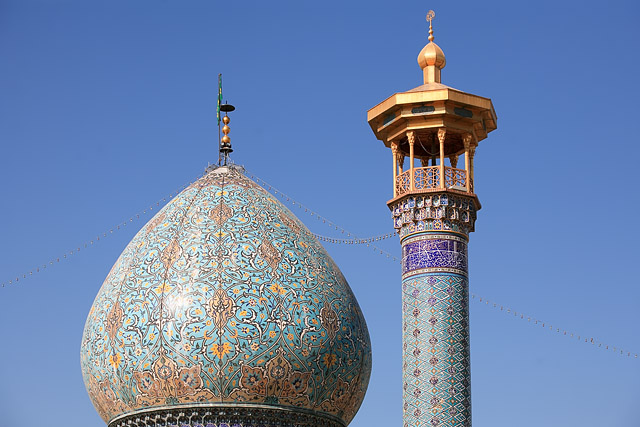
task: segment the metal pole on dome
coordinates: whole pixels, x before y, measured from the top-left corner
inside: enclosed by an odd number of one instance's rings
[[[228,112],[231,112],[235,110],[235,108],[232,104],[225,103],[220,106],[220,111],[225,112],[225,114],[222,120],[224,125],[222,128],[222,133],[224,134],[220,140],[220,154],[223,160],[221,166],[225,166],[227,165],[229,154],[234,151],[231,146],[229,134],[230,130],[229,125],[230,119],[228,116]]]
[[[219,73],[218,78],[218,86],[217,109],[217,121],[219,137],[218,141],[219,149],[218,166],[222,165],[221,164],[221,132],[220,123],[221,119],[220,115],[222,99],[222,75],[223,74]]]

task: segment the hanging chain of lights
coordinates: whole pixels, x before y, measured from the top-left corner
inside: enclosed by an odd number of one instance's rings
[[[395,237],[397,234],[393,232],[385,234],[364,239],[338,239],[313,233],[312,233],[316,239],[325,242],[337,244],[364,244],[371,243],[375,241],[379,241]]]
[[[516,318],[518,318],[532,324],[567,337],[577,339],[578,341],[593,345],[604,350],[608,350],[623,356],[638,358],[638,353],[633,354],[618,347],[609,345],[593,337],[582,335],[571,332],[559,327],[555,327],[547,322],[525,314],[491,301],[475,294],[471,292],[471,298],[485,305],[501,311],[508,315],[512,315]]]
[[[330,243],[343,244],[365,244],[379,254],[396,262],[401,262],[398,258],[375,246],[373,242],[393,238],[397,233],[392,233],[366,238],[359,238],[354,234],[291,198],[291,197],[278,190],[265,181],[245,170],[248,176],[261,185],[266,187],[276,196],[303,210],[322,223],[352,238],[349,239],[338,239],[321,235],[313,234],[318,240]],[[607,344],[595,338],[570,332],[560,327],[555,327],[549,323],[489,300],[472,292],[471,299],[487,306],[521,319],[547,330],[560,334],[614,353],[623,356],[638,358],[638,354],[626,351],[618,347]],[[2,287],[16,283],[44,270],[49,267],[67,259],[74,254],[91,247],[98,242],[124,227],[129,223],[158,208],[197,180],[200,176],[191,182],[181,187],[128,219],[117,224],[108,230],[98,235],[93,239],[78,246],[74,249],[38,266],[29,272],[3,283]]]
[[[487,306],[499,310],[504,313],[519,318],[542,328],[582,342],[596,346],[601,349],[610,351],[623,356],[638,358],[638,353],[633,353],[624,350],[618,347],[609,345],[595,338],[571,332],[559,327],[555,327],[549,323],[517,311],[505,306],[491,301],[474,293],[470,293],[471,299]],[[322,216],[306,207],[254,175],[250,174],[248,175],[257,182],[263,184],[277,196],[293,205],[305,210],[312,216],[333,228],[347,234],[349,236],[353,236],[353,234]],[[365,243],[371,247],[374,251],[395,261],[400,263],[400,260],[392,255],[370,243],[376,240],[360,239],[354,239]],[[325,238],[328,240],[318,239],[332,243],[344,243],[345,239],[339,239]],[[385,239],[397,235],[394,233],[389,233],[389,235],[383,235]],[[322,236],[315,235],[317,238]]]
[[[139,212],[129,218],[115,225],[108,230],[98,234],[95,238],[80,244],[73,249],[37,266],[29,271],[15,277],[9,280],[2,282],[1,286],[11,285],[28,278],[69,258],[82,250],[92,247],[101,240],[109,236],[148,213],[160,209],[163,205],[202,176],[198,176],[196,179],[186,184]],[[339,244],[368,244],[372,242],[387,239],[395,236],[395,233],[388,233],[384,235],[362,238],[338,239],[317,234],[313,234],[317,239],[325,242]]]
[[[296,201],[289,196],[274,187],[262,179],[245,169],[246,175],[262,186],[273,192],[273,194],[297,207],[323,223],[353,239],[335,239],[328,237],[320,236],[330,240],[323,240],[325,241],[334,240],[339,241],[335,243],[343,243],[343,241],[351,241],[360,242],[357,244],[364,244],[376,252],[394,261],[400,261],[398,258],[379,248],[372,243],[373,242],[379,240],[384,240],[376,237],[370,238],[360,238],[342,227],[338,225],[302,204]],[[378,237],[390,238],[395,235],[395,233],[389,233]]]
[[[24,280],[42,271],[70,258],[71,256],[80,252],[81,250],[91,248],[102,239],[106,238],[131,223],[145,215],[161,208],[164,204],[182,191],[196,180],[184,185],[171,193],[130,217],[129,219],[120,222],[109,229],[99,234],[94,238],[78,245],[73,249],[58,256],[45,263],[40,264],[31,270],[2,283],[1,286],[3,287],[17,283],[21,280]]]

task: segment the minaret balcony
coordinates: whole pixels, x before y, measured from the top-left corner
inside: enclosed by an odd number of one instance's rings
[[[411,181],[411,169],[407,170],[396,176],[395,189],[396,190],[394,198],[410,192],[421,191],[429,192],[447,190],[455,190],[470,193],[472,192],[467,185],[467,170],[444,166],[444,185],[441,185],[441,166],[427,166],[425,167],[417,167],[413,169],[413,189]]]

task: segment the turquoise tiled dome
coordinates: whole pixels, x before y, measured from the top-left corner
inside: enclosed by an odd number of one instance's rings
[[[132,425],[246,426],[313,425],[339,426],[348,425],[362,403],[372,367],[370,341],[364,317],[352,292],[337,266],[307,228],[284,206],[234,167],[213,169],[173,199],[134,237],[110,271],[96,298],[85,324],[81,352],[82,373],[90,396],[101,417],[111,426]]]

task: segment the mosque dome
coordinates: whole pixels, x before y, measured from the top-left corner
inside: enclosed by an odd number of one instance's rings
[[[265,190],[243,175],[240,168],[232,166],[212,169],[168,203],[133,238],[110,271],[93,304],[84,329],[81,352],[82,373],[90,398],[103,420],[111,427],[132,426],[201,426],[205,427],[314,426],[342,427],[349,424],[364,399],[371,369],[371,346],[365,319],[345,278],[319,242],[293,214]]]

